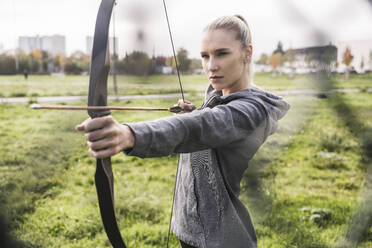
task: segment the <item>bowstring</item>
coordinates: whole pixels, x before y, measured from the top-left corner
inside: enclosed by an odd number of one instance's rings
[[[172,204],[171,208],[169,221],[168,232],[166,248],[169,248],[169,243],[171,227],[171,222],[173,214],[174,202],[175,198],[176,186],[179,170],[179,168],[180,158],[178,158],[177,166],[176,177],[173,190],[173,195]]]
[[[173,55],[175,62],[177,72],[178,80],[182,97],[183,102],[185,103],[184,94],[180,76],[179,68],[176,54],[171,30],[170,25],[168,14],[168,13],[165,0],[163,0],[164,11],[165,13],[168,29],[169,34],[172,47]],[[169,248],[169,244],[171,227],[171,222],[173,214],[173,212],[175,197],[176,187],[179,170],[179,159],[181,158],[178,158],[176,176],[173,191],[172,205],[171,208],[169,220],[168,233],[167,239],[166,248]]]
[[[173,55],[175,62],[178,79],[179,84],[181,92],[183,102],[185,102],[183,89],[180,76],[179,68],[176,54],[174,46],[173,37],[172,39],[172,34],[169,21],[167,9],[165,0],[163,0],[163,4],[166,18],[167,22],[170,39],[172,47]]]

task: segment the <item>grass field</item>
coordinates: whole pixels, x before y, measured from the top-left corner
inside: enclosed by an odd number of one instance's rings
[[[293,107],[281,122],[277,133],[270,137],[251,162],[243,180],[241,198],[251,212],[257,231],[260,247],[285,248],[372,247],[372,223],[367,214],[370,208],[363,208],[370,198],[371,176],[367,174],[371,163],[368,151],[372,133],[367,127],[372,127],[372,93],[363,92],[350,94],[337,94],[324,98],[309,96],[293,96],[285,98]],[[61,247],[65,248],[96,247],[110,247],[100,220],[94,184],[95,159],[89,157],[83,136],[74,130],[74,126],[88,117],[85,112],[32,111],[25,105],[0,104],[0,199],[3,215],[7,217],[11,234],[26,247]],[[175,177],[177,156],[149,159],[140,159],[119,154],[112,158],[115,175],[115,192],[116,210],[120,228],[128,247],[154,248],[163,247],[166,241],[173,186]],[[167,115],[167,113],[113,112],[114,117],[121,122],[130,122],[155,119]],[[127,106],[171,106],[175,100],[155,100],[127,101]],[[334,85],[366,87],[369,80],[357,77],[346,83],[335,81]],[[358,246],[346,243],[345,239],[354,235],[364,220],[368,228],[362,230],[357,240]],[[266,88],[287,87],[284,77],[276,79],[279,85],[270,85],[270,76],[261,76]],[[41,77],[36,90],[42,92],[41,84],[48,84],[48,79]],[[72,77],[70,83],[76,81],[87,86],[84,77]],[[17,83],[16,78],[2,79],[1,84],[8,80],[13,84]],[[195,96],[190,99],[198,105],[203,100]],[[180,247],[173,236],[170,247]],[[58,91],[66,90],[70,87],[57,86]],[[188,79],[196,84],[199,76],[194,77]],[[164,82],[164,78],[158,78],[159,85]],[[132,78],[132,84],[141,79]],[[54,94],[47,90],[44,94]],[[57,81],[52,84],[65,84]],[[12,90],[5,90],[7,95]]]
[[[0,76],[0,97],[30,97],[28,98],[43,96],[70,96],[87,95],[89,80],[88,76],[43,76],[31,75],[27,81],[20,75],[14,76]],[[118,78],[118,95],[140,95],[153,94],[176,93],[180,92],[179,87],[178,80],[175,75],[158,75],[147,77],[142,77],[126,76],[120,75]],[[293,78],[283,75],[273,78],[269,73],[257,73],[254,80],[256,84],[267,90],[310,89],[316,87],[320,87],[329,88],[322,85],[314,85],[314,81],[312,76],[304,75],[298,75]],[[351,80],[345,81],[342,74],[333,76],[335,83],[331,88],[357,88],[362,89],[372,88],[372,74],[366,74],[362,75],[351,75]],[[185,93],[191,93],[204,92],[208,84],[207,78],[203,75],[183,75],[182,80]],[[108,85],[109,95],[114,95],[112,78],[110,78]]]

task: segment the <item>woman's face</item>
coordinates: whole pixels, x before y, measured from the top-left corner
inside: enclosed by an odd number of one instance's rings
[[[201,55],[203,68],[208,78],[214,89],[223,91],[223,96],[249,87],[248,62],[249,61],[252,49],[251,44],[246,48],[242,48],[240,41],[235,39],[236,35],[235,31],[217,29],[215,30],[207,31],[203,33],[201,45]]]

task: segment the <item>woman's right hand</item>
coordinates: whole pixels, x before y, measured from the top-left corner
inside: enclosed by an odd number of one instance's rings
[[[179,113],[181,113],[190,112],[196,109],[195,105],[190,102],[186,100],[184,101],[183,99],[179,99],[177,104],[180,108],[186,110]]]

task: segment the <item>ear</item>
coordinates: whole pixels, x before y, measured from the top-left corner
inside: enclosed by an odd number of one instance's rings
[[[244,58],[246,63],[249,63],[251,61],[253,50],[252,44],[250,44],[244,48],[244,56],[245,56]]]

